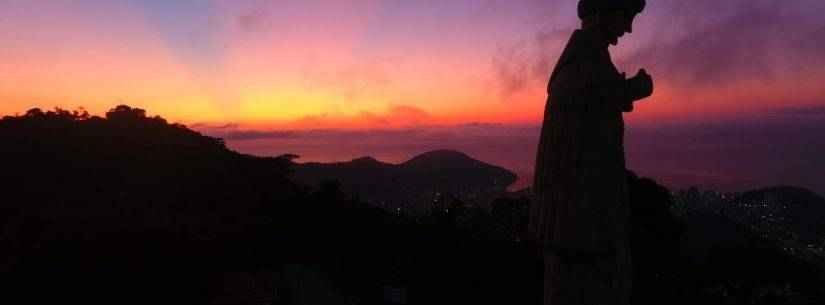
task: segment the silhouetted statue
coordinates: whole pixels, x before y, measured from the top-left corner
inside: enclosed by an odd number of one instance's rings
[[[538,152],[534,179],[535,203],[531,205],[529,229],[530,234],[542,251],[545,266],[544,291],[544,304],[628,304],[631,290],[631,258],[629,249],[628,226],[629,209],[623,145],[624,124],[622,113],[633,110],[633,102],[651,96],[653,88],[652,78],[643,70],[628,80],[619,72],[611,61],[608,46],[617,44],[619,37],[631,32],[633,19],[644,9],[645,0],[579,0],[578,13],[583,25],[573,33],[550,78],[548,89],[548,97]]]

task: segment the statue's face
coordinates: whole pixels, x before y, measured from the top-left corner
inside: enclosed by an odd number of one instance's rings
[[[608,43],[615,46],[618,42],[618,39],[626,33],[632,33],[633,24],[636,14],[631,14],[621,10],[606,12],[601,19],[602,30],[606,37]]]

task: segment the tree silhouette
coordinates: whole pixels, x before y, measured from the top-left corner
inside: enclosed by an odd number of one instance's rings
[[[133,108],[129,106],[125,105],[120,105],[106,112],[106,119],[115,122],[138,122],[146,118],[146,114],[145,110],[137,108]]]

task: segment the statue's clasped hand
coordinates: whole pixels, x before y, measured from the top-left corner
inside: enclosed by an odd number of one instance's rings
[[[627,80],[627,84],[630,95],[633,100],[638,100],[643,99],[652,95],[653,91],[653,81],[651,76],[647,73],[645,69],[640,69],[635,76]]]

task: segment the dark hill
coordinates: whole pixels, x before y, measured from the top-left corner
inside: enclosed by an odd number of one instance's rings
[[[0,176],[6,189],[3,209],[9,209],[9,217],[24,212],[36,212],[52,221],[110,222],[111,226],[97,226],[102,229],[133,228],[175,230],[200,224],[188,223],[190,218],[198,218],[197,222],[211,222],[225,226],[231,223],[220,219],[239,217],[238,223],[248,221],[267,199],[288,197],[296,191],[286,176],[287,163],[274,158],[260,158],[237,153],[226,148],[222,140],[205,136],[178,124],[168,124],[163,118],[146,116],[143,110],[120,106],[107,113],[105,118],[59,110],[46,112],[34,109],[21,116],[3,118],[0,122]],[[177,228],[171,228],[169,222],[174,222]],[[73,234],[67,231],[54,234]]]
[[[462,202],[471,204],[486,205],[498,196],[504,193],[506,188],[516,180],[516,175],[505,169],[476,160],[460,152],[442,150],[424,153],[398,165],[381,162],[370,157],[359,158],[349,162],[331,163],[313,163],[295,164],[294,176],[297,181],[312,185],[316,185],[327,180],[335,180],[340,182],[344,191],[372,204],[390,209],[400,208],[420,211],[429,209],[433,201],[444,196],[449,196]]]
[[[784,239],[797,239],[804,244],[815,244],[822,243],[825,235],[825,221],[822,217],[825,213],[825,199],[810,190],[788,186],[776,186],[745,192],[730,201],[730,206],[725,212],[733,218],[760,231],[776,233],[787,235]]]
[[[101,117],[78,111],[32,109],[23,115],[3,117],[0,121],[0,266],[0,283],[6,291],[18,293],[31,303],[52,303],[51,298],[92,303],[115,300],[125,304],[143,304],[162,299],[164,303],[203,304],[218,290],[210,289],[227,271],[267,269],[282,263],[277,257],[291,254],[281,249],[297,249],[284,244],[285,236],[300,241],[301,235],[284,233],[299,231],[292,219],[307,219],[298,216],[295,202],[306,196],[287,178],[289,161],[279,158],[263,158],[245,155],[227,149],[222,140],[202,135],[179,124],[171,124],[159,117],[148,117],[144,110],[119,105]]]
[[[461,152],[449,150],[437,150],[435,151],[425,152],[401,164],[401,166],[412,168],[421,169],[436,168],[434,169],[451,168],[467,168],[480,167],[486,164],[476,160]]]
[[[24,115],[3,117],[0,123],[0,182],[4,191],[0,206],[0,270],[27,272],[32,268],[46,270],[60,266],[79,266],[149,270],[151,266],[178,265],[184,269],[216,258],[238,255],[268,228],[282,205],[298,196],[297,188],[287,177],[288,162],[274,158],[261,158],[237,153],[226,148],[222,140],[205,136],[178,124],[170,124],[160,117],[148,117],[143,110],[119,105],[106,113],[106,117],[91,116],[84,112],[30,110]],[[248,258],[218,261],[242,265],[256,260]]]
[[[363,157],[361,158],[355,159],[350,162],[352,166],[357,167],[380,167],[389,166],[390,164],[379,161],[378,160],[371,157]]]
[[[746,201],[762,201],[768,204],[786,204],[791,207],[798,208],[811,209],[821,211],[825,211],[825,198],[810,190],[802,188],[790,186],[774,186],[746,192],[738,196],[737,200]]]

